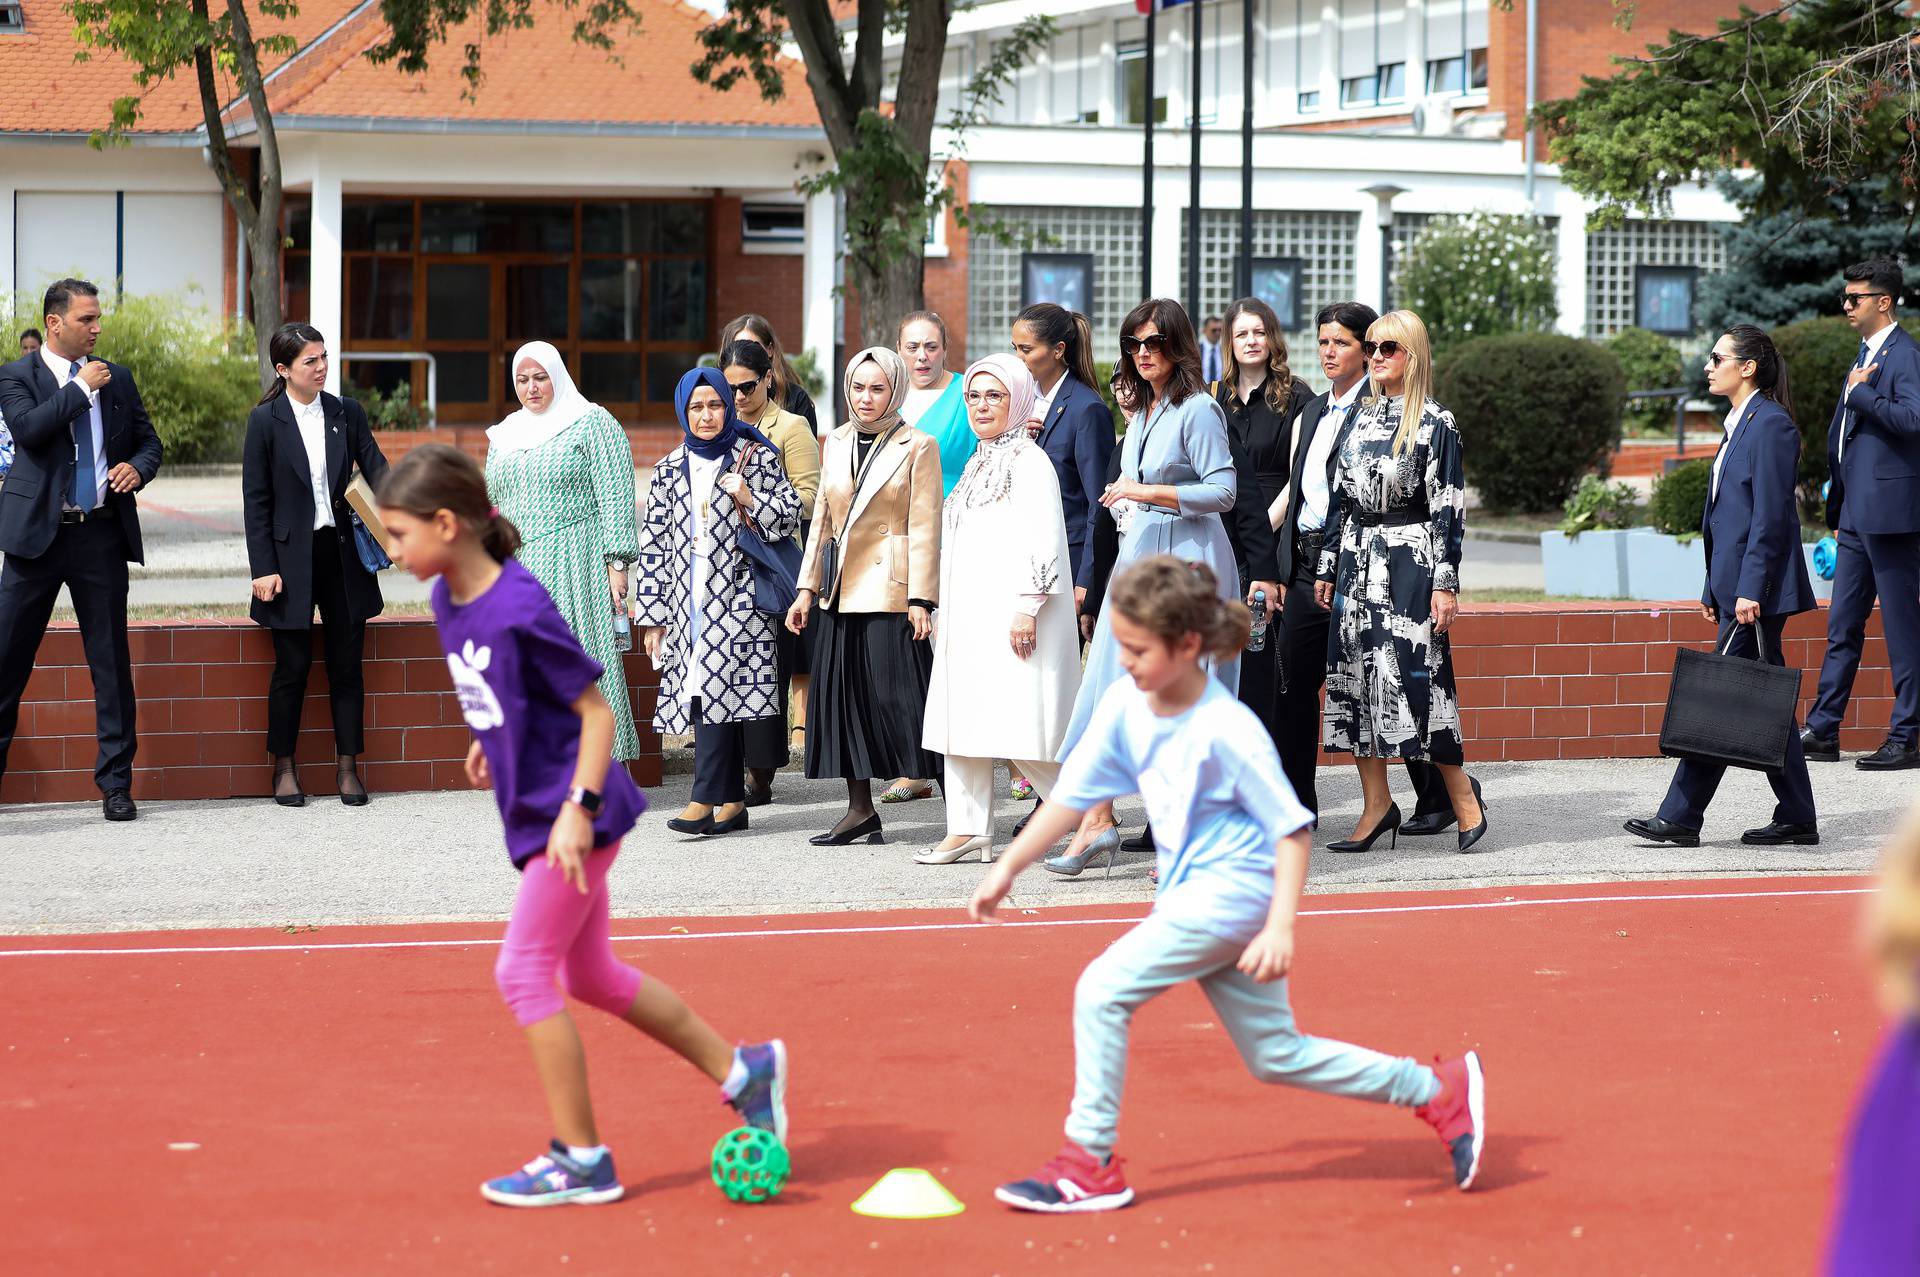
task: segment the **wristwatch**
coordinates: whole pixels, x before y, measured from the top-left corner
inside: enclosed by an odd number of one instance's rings
[[[567,801],[579,806],[590,816],[598,815],[603,802],[602,794],[581,786],[575,786],[568,792]]]

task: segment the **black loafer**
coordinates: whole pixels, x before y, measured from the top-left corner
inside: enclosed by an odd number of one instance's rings
[[[710,811],[698,819],[687,819],[679,817],[669,818],[666,823],[669,829],[685,834],[694,835],[704,835],[712,831],[715,822]]]
[[[733,816],[723,821],[716,821],[709,816],[706,828],[700,832],[707,836],[715,836],[749,828],[749,816],[743,803],[742,809]]]
[[[106,791],[103,796],[102,804],[104,820],[118,822],[135,820],[137,816],[137,809],[128,789],[119,788]]]
[[[1920,748],[1899,745],[1889,740],[1873,753],[1855,760],[1855,767],[1864,770],[1902,770],[1920,767]]]
[[[1764,846],[1792,845],[1815,846],[1820,842],[1816,824],[1788,824],[1775,821],[1763,827],[1746,831],[1741,838],[1742,844]]]
[[[1840,755],[1837,737],[1821,738],[1810,729],[1803,729],[1800,734],[1800,740],[1806,759],[1814,761],[1827,761],[1838,762]]]
[[[1689,829],[1656,816],[1649,819],[1630,819],[1623,824],[1626,831],[1647,841],[1668,843],[1683,847],[1699,847],[1699,831]]]
[[[1036,798],[1032,806],[1015,824],[1013,832],[1016,837],[1026,829],[1034,814],[1039,808],[1041,799]]]
[[[1150,825],[1143,828],[1140,834],[1123,840],[1120,845],[1121,850],[1131,852],[1155,852],[1156,846]]]
[[[1457,819],[1450,805],[1439,811],[1416,815],[1402,823],[1400,833],[1411,836],[1436,835],[1453,826]],[[1481,800],[1481,786],[1477,779],[1469,778],[1477,802]]]

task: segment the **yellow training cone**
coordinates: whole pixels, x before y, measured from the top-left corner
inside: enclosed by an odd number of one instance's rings
[[[955,1197],[929,1172],[915,1168],[891,1169],[871,1188],[851,1205],[853,1212],[872,1217],[895,1219],[926,1219],[952,1216],[964,1211],[965,1205]]]

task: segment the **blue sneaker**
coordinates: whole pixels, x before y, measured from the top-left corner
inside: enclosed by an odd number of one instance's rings
[[[618,1180],[611,1152],[606,1153],[590,1168],[570,1157],[561,1142],[553,1141],[548,1152],[534,1159],[514,1174],[483,1183],[480,1191],[487,1200],[503,1205],[519,1207],[539,1207],[572,1204],[600,1204],[618,1200],[625,1192]]]
[[[748,1070],[748,1078],[737,1094],[727,1100],[747,1125],[772,1132],[783,1146],[787,1143],[788,1121],[785,1100],[788,1072],[787,1052],[783,1041],[775,1039],[768,1042],[739,1048],[739,1055]]]

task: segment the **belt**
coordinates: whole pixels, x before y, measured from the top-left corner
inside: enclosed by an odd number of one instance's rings
[[[1349,517],[1358,525],[1369,527],[1398,527],[1426,523],[1431,516],[1426,508],[1393,511],[1377,512],[1354,510]]]
[[[72,508],[63,508],[60,513],[60,523],[65,524],[76,524],[118,518],[111,506],[103,505],[87,511]]]
[[[1301,529],[1296,526],[1293,541],[1295,559],[1316,564],[1318,555],[1326,543],[1324,529]]]

